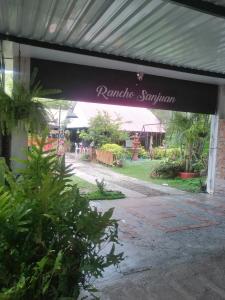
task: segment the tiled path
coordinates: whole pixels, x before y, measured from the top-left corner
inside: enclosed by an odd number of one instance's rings
[[[170,195],[154,197],[129,198],[112,202],[106,201],[98,202],[99,209],[105,209],[115,206],[115,217],[120,219],[120,238],[123,244],[119,250],[123,250],[127,256],[126,260],[122,263],[119,271],[107,270],[105,278],[97,284],[103,290],[102,299],[107,300],[143,299],[172,300],[195,299],[210,300],[225,299],[225,199],[203,195],[187,195]]]
[[[191,299],[214,300],[225,299],[225,197],[210,196],[205,194],[191,194],[179,191],[162,186],[156,186],[140,181],[132,179],[116,174],[111,174],[109,169],[99,166],[90,169],[83,163],[75,165],[77,174],[78,175],[92,182],[97,178],[101,179],[103,174],[110,187],[124,190],[128,197],[122,200],[106,201],[98,201],[94,203],[99,209],[104,210],[115,206],[114,216],[120,220],[119,236],[123,246],[118,247],[118,251],[124,251],[126,258],[117,271],[111,268],[106,271],[104,278],[96,282],[101,292],[101,300],[132,300],[136,299],[147,300],[187,300]],[[122,187],[122,181],[126,181],[126,186]],[[133,184],[135,188],[131,189]]]

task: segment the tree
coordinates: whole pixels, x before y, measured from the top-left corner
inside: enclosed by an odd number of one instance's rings
[[[6,93],[3,85],[0,86],[0,132],[2,136],[3,143],[2,150],[2,156],[5,157],[7,164],[10,165],[10,153],[11,135],[12,131],[16,128],[32,133],[37,133],[43,130],[47,127],[48,123],[48,113],[43,103],[41,103],[38,99],[46,96],[47,95],[54,94],[58,92],[57,90],[44,90],[39,83],[34,84],[30,89],[26,88],[24,84],[18,81],[14,81],[11,95]]]
[[[87,131],[88,132],[82,131],[80,134],[80,138],[87,141],[93,141],[96,147],[100,147],[104,144],[110,143],[114,143],[117,144],[127,139],[128,136],[127,133],[123,132],[120,127],[121,127],[121,122],[120,118],[113,120],[110,116],[106,111],[102,111],[104,112],[98,112],[98,114],[94,117],[90,119],[89,126],[90,126]]]
[[[205,144],[207,144],[209,137],[209,130],[210,126],[209,125],[210,119],[208,115],[199,114],[195,113],[188,113],[174,112],[171,122],[169,124],[167,132],[167,140],[169,136],[169,139],[174,143],[181,148],[183,154],[183,158],[185,161],[185,169],[188,173],[188,171],[192,171],[194,163],[201,159],[201,156],[203,152]]]

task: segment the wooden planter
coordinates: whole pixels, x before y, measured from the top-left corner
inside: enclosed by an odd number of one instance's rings
[[[179,172],[179,177],[183,179],[194,178],[195,177],[199,177],[199,173],[193,172]]]
[[[96,160],[99,162],[109,165],[113,166],[114,162],[114,156],[111,152],[102,150],[96,150]]]

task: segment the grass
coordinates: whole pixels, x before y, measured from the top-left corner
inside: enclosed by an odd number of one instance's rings
[[[125,196],[122,192],[118,191],[106,191],[103,193],[99,192],[101,191],[96,190],[96,191],[88,193],[85,195],[88,200],[113,200],[125,198]]]
[[[154,167],[158,165],[160,161],[158,160],[141,159],[137,161],[126,160],[123,167],[122,168],[118,168],[114,167],[113,170],[119,173],[129,176],[137,178],[142,180],[149,181],[149,175],[152,171]]]
[[[82,194],[85,193],[87,193],[92,192],[96,190],[96,185],[88,182],[89,181],[84,180],[79,177],[74,175],[73,178],[74,183],[77,184],[77,185],[79,189]]]
[[[155,166],[157,166],[160,162],[160,160],[153,160],[145,159],[147,160],[129,161],[125,161],[124,167],[120,168],[113,168],[113,171],[132,177],[157,184],[165,185],[164,184],[184,191],[193,192],[201,192],[201,188],[200,179],[204,184],[205,178],[202,178],[204,177],[198,178],[184,179],[178,178],[172,179],[152,178],[151,179],[150,174]]]
[[[202,177],[201,178],[197,177],[199,178],[181,179],[182,178],[169,179],[152,179],[152,183],[153,182],[157,184],[168,184],[168,186],[176,188],[184,191],[193,192],[201,192],[201,183],[204,183],[206,178]],[[201,181],[200,183],[200,179]]]
[[[122,192],[118,191],[107,191],[107,190],[102,193],[98,190],[97,186],[82,179],[77,176],[73,176],[73,180],[77,185],[80,190],[80,193],[85,196],[88,200],[112,200],[125,198],[125,196]]]

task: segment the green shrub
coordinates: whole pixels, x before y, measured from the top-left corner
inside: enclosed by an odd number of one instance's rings
[[[126,155],[126,149],[121,146],[117,144],[104,144],[100,149],[102,150],[111,152],[111,153],[116,156],[115,157],[117,160],[120,159],[124,158]]]
[[[171,178],[175,178],[178,174],[180,172],[183,170],[183,163],[178,161],[173,161],[165,160],[167,161],[163,161],[157,166],[153,169],[150,175],[152,177]]]
[[[148,151],[145,150],[144,147],[142,147],[139,149],[138,156],[140,158],[147,159],[149,158],[149,154]],[[125,155],[126,159],[132,159],[133,151],[132,149],[126,149],[126,153]]]
[[[180,158],[181,156],[181,152],[179,148],[169,148],[167,149],[159,147],[157,147],[153,149],[153,159],[164,159],[166,158],[172,160],[176,160]]]
[[[106,184],[104,180],[104,177],[100,182],[97,178],[96,181],[95,179],[98,190],[101,194],[105,194],[106,190],[105,191]]]
[[[166,149],[166,158],[168,158],[170,160],[176,160],[181,158],[181,152],[180,148],[168,148],[170,149]]]
[[[5,170],[7,185],[0,185],[0,299],[17,299],[21,300],[32,299],[77,299],[81,289],[90,290],[90,279],[102,276],[104,269],[111,265],[117,265],[123,258],[123,253],[115,254],[115,246],[118,242],[118,224],[116,220],[112,219],[113,209],[104,212],[98,212],[96,208],[91,207],[86,199],[80,196],[78,188],[73,184],[70,167],[65,167],[64,158],[60,162],[52,152],[43,152],[43,140],[38,148],[34,147],[32,152],[28,152],[28,160],[24,162],[25,166],[18,178],[14,178],[10,170]],[[100,250],[107,244],[111,245],[109,252]]]
[[[192,163],[192,167],[194,172],[200,172],[202,171],[207,172],[208,166],[208,152],[203,152],[199,159],[198,159],[194,162]]]
[[[131,160],[132,158],[132,149],[126,149],[125,158]]]
[[[143,148],[145,147],[141,147],[139,150],[138,155],[139,159],[140,158],[146,159],[149,158],[149,153]]]
[[[155,147],[154,149],[153,147],[153,159],[160,159],[160,160],[164,158],[166,158],[166,149],[164,148],[159,147]]]
[[[192,168],[194,172],[199,172],[203,171],[207,172],[208,165],[207,167],[208,161],[208,155],[207,157],[203,154],[199,159],[192,163]]]

